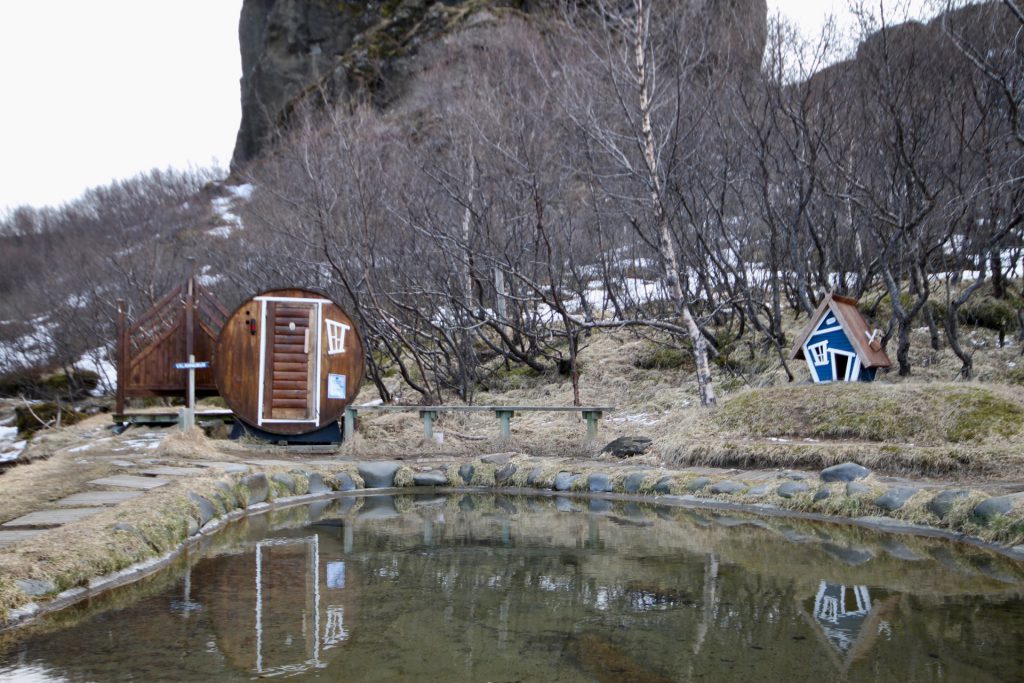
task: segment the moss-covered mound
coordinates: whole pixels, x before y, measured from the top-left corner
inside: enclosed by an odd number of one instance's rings
[[[975,443],[993,439],[1020,438],[1024,432],[1024,404],[1019,397],[1001,389],[956,384],[900,385],[876,384],[811,385],[756,389],[737,395],[726,402],[713,418],[718,426],[731,432],[756,437],[785,437],[827,439],[843,439],[924,444]]]

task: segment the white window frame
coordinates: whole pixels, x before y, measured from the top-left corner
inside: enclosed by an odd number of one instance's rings
[[[351,330],[351,326],[341,322],[325,318],[324,320],[328,343],[328,355],[335,355],[345,353],[345,339],[347,332]]]
[[[819,367],[829,364],[830,358],[827,340],[807,346],[807,352],[809,357],[815,366]]]

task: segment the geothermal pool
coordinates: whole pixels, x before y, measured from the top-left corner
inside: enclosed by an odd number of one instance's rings
[[[861,528],[725,512],[562,497],[469,495],[344,497],[239,520],[165,570],[144,581],[48,616],[29,629],[0,634],[0,681],[247,681],[263,677],[357,681],[629,682],[795,680],[1007,681],[1024,679],[1024,566],[986,550],[935,539],[890,535]]]

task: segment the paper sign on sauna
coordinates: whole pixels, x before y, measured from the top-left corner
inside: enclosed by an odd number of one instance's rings
[[[346,375],[340,374],[328,374],[327,395],[328,399],[338,399],[345,400],[347,391],[347,379]]]

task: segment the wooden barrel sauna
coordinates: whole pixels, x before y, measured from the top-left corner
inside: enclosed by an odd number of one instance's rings
[[[239,306],[225,322],[217,341],[214,366],[215,382],[221,395],[238,419],[251,426],[272,434],[293,435],[311,433],[338,420],[347,405],[355,399],[362,381],[364,369],[363,345],[354,323],[341,307],[323,294],[303,289],[278,289],[258,294]]]

